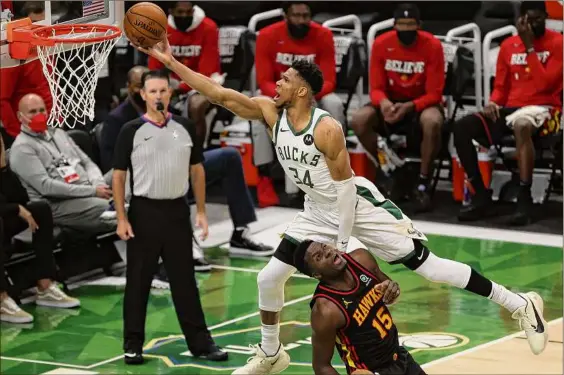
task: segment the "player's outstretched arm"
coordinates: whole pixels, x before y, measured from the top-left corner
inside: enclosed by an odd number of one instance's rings
[[[335,304],[323,298],[318,298],[315,302],[311,315],[313,357],[312,364],[315,375],[337,375],[339,374],[332,365],[332,360],[337,330],[345,326],[346,322],[342,313]]]
[[[356,189],[353,179],[354,175],[350,163],[349,154],[346,147],[346,143],[341,124],[331,117],[328,116],[321,119],[315,129],[314,134],[315,144],[318,149],[323,153],[335,186],[338,192],[339,229],[337,246],[339,250],[346,251],[354,223],[356,202],[357,200]]]
[[[210,100],[213,103],[224,107],[240,117],[250,120],[265,120],[269,125],[274,126],[276,119],[271,115],[277,112],[273,101],[265,98],[250,98],[234,90],[225,88],[212,79],[194,71],[178,61],[173,56],[168,40],[166,39],[147,49],[137,46],[134,47],[160,61],[170,70],[174,72],[188,85]]]

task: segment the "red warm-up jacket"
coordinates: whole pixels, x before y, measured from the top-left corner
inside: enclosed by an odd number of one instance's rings
[[[0,69],[0,118],[4,127],[9,135],[14,137],[19,134],[21,125],[16,115],[19,102],[23,96],[31,93],[35,93],[42,97],[46,105],[47,111],[50,111],[52,104],[52,98],[46,77],[45,79],[40,60],[34,60],[29,63],[13,67],[4,68]]]
[[[547,29],[544,36],[533,41],[535,52],[528,54],[520,36],[513,36],[505,40],[501,45],[497,61],[496,74],[493,91],[490,100],[498,105],[508,107],[520,107],[530,105],[543,105],[562,106],[562,101],[561,97],[563,88],[563,37],[560,33]]]
[[[336,76],[335,47],[332,32],[327,28],[313,22],[310,23],[310,29],[305,39],[295,40],[289,34],[285,20],[281,21],[260,30],[257,40],[255,62],[256,66],[257,82],[263,95],[274,97],[275,93],[276,83],[295,60],[304,59],[314,62],[319,66],[324,78],[324,83],[320,92],[314,97],[318,100],[336,89]]]
[[[378,106],[382,100],[387,98],[392,101],[414,101],[416,112],[420,112],[426,108],[441,103],[445,81],[443,48],[440,41],[428,32],[418,31],[417,39],[412,45],[407,47],[401,44],[395,31],[389,31],[376,38],[373,42],[370,65],[370,97],[373,105]]]
[[[191,69],[199,73],[209,77],[214,73],[220,73],[219,36],[218,28],[215,22],[206,16],[203,10],[199,6],[194,6],[193,23],[191,27],[186,31],[181,31],[177,29],[172,16],[168,16],[168,26],[167,28],[168,40],[171,47],[173,56],[180,62]],[[148,62],[148,67],[152,70],[162,69],[165,66],[159,61],[153,57],[149,57]],[[191,89],[186,83],[182,82],[179,87],[180,90],[186,92]],[[172,78],[179,79],[174,73]]]

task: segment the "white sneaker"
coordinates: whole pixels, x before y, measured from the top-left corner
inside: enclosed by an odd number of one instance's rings
[[[33,316],[20,308],[11,297],[7,297],[0,302],[0,321],[12,323],[29,323],[33,321]]]
[[[52,307],[57,308],[71,308],[80,306],[80,302],[77,298],[70,297],[63,292],[55,283],[51,283],[49,287],[43,291],[38,290],[37,295],[36,304],[40,306]]]
[[[542,298],[536,292],[530,292],[525,294],[519,293],[519,295],[526,300],[527,304],[524,306],[516,310],[512,315],[513,319],[519,320],[520,328],[525,331],[531,350],[535,355],[537,355],[543,352],[547,344],[549,338],[548,333],[548,327],[543,315],[543,307],[544,307]]]
[[[266,375],[279,373],[285,370],[290,364],[290,357],[284,349],[283,345],[281,343],[277,353],[273,356],[267,356],[260,346],[260,344],[255,346],[251,346],[255,351],[255,356],[249,358],[246,365],[235,370],[232,374],[235,375]]]

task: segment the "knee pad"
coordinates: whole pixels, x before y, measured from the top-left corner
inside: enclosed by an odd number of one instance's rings
[[[458,262],[438,257],[432,253],[429,253],[427,259],[416,269],[414,271],[428,280],[432,282],[441,283],[445,283],[460,288],[465,288],[469,281],[471,273],[471,269],[468,265]]]
[[[257,277],[257,281],[259,292],[259,306],[260,310],[272,312],[279,312],[282,308],[284,304],[284,287],[287,280],[297,269],[273,257],[269,262],[259,273]]]

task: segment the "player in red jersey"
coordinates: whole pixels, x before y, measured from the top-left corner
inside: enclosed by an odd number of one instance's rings
[[[497,143],[504,134],[515,134],[520,176],[520,188],[516,210],[508,222],[513,225],[525,225],[531,221],[531,213],[533,206],[531,191],[534,163],[534,138],[557,132],[560,128],[560,115],[562,108],[563,78],[563,37],[560,33],[546,29],[546,6],[544,2],[536,1],[525,1],[521,3],[520,16],[517,25],[519,34],[506,39],[501,46],[498,58],[494,87],[490,100],[483,112],[466,116],[454,125],[454,141],[462,166],[475,193],[469,206],[462,208],[459,214],[459,220],[464,221],[476,220],[492,214],[491,193],[484,185],[478,166],[476,150],[472,142],[474,140],[487,147]]]
[[[318,65],[322,71],[324,82],[322,89],[315,97],[321,109],[328,111],[332,116],[342,124],[345,124],[344,109],[342,101],[334,92],[336,88],[336,69],[334,41],[332,31],[321,25],[311,21],[311,10],[306,1],[296,1],[283,3],[284,20],[261,29],[257,38],[255,62],[256,66],[257,81],[262,95],[272,97],[276,96],[276,82],[280,80],[283,74],[291,65],[294,60],[305,59]]]
[[[310,304],[312,310],[311,317],[313,356],[313,369],[316,375],[338,375],[331,363],[335,346],[346,367],[348,374],[365,373],[404,375],[424,375],[425,373],[405,348],[399,344],[398,331],[386,305],[392,304],[400,295],[399,286],[380,270],[375,258],[365,249],[358,249],[346,254],[329,245],[306,240],[299,245],[294,254],[294,264],[301,272],[320,280]]]
[[[370,104],[358,110],[353,117],[351,125],[363,146],[374,160],[378,160],[378,134],[406,134],[409,148],[420,148],[421,158],[420,179],[412,193],[417,203],[417,211],[426,211],[431,209],[431,201],[427,191],[433,161],[441,146],[441,128],[444,122],[442,103],[442,95],[445,81],[443,49],[440,41],[431,34],[420,30],[420,17],[418,8],[412,4],[401,4],[394,12],[394,30],[385,33],[376,38],[373,43],[370,65]],[[390,195],[390,189],[382,185],[382,181],[375,181],[383,189],[385,194]]]
[[[206,76],[215,79],[222,84],[219,50],[219,32],[216,23],[205,15],[204,11],[199,7],[188,1],[177,1],[171,3],[172,8],[169,9],[168,24],[167,30],[168,40],[175,58],[191,69]],[[181,93],[188,93],[188,103],[187,110],[182,114],[196,121],[198,137],[203,140],[207,129],[205,119],[206,113],[210,106],[210,102],[183,82],[180,82],[177,90]],[[163,64],[153,57],[149,57],[148,64],[149,69],[156,70],[164,68]],[[174,79],[181,80],[173,74]]]

